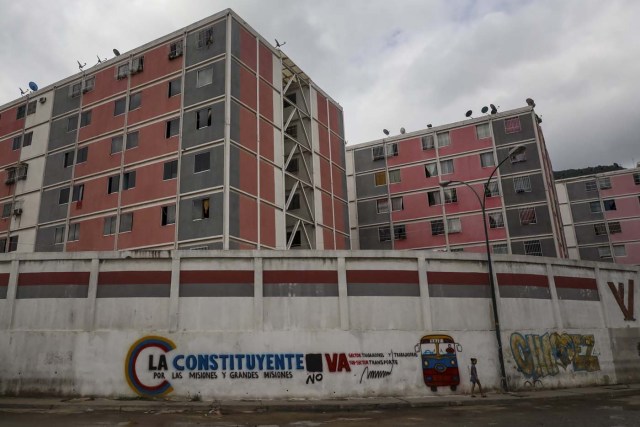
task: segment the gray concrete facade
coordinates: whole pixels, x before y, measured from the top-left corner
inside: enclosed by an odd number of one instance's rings
[[[56,89],[54,95],[52,111],[52,117],[55,117],[77,109],[80,107],[80,103],[81,97],[79,96],[71,97],[71,90],[72,86],[81,82],[81,80],[76,81]]]
[[[225,124],[224,102],[217,102],[209,105],[202,106],[190,111],[185,111],[182,120],[182,148],[190,148],[210,142],[224,139],[224,122]],[[207,126],[197,129],[197,116],[198,112],[209,108],[211,109],[211,126]]]
[[[508,120],[509,118],[498,119],[493,121],[493,133],[496,146],[534,139],[536,138],[534,130],[535,126],[531,112],[526,114],[521,114],[516,116],[520,118],[521,130],[518,132],[510,133],[506,133],[505,128],[505,120]]]
[[[185,240],[223,235],[223,192],[215,192],[180,200],[179,209],[178,240]],[[195,211],[194,202],[195,201],[209,198],[209,218],[193,219],[199,215]]]
[[[180,192],[185,193],[223,185],[224,175],[224,149],[223,145],[218,145],[199,151],[192,151],[182,156],[182,164],[180,170]],[[209,169],[201,172],[195,172],[195,156],[203,153],[209,153]]]
[[[188,34],[186,41],[186,53],[185,66],[188,67],[214,57],[225,53],[226,47],[226,19],[223,18],[217,22],[205,26]],[[198,46],[199,32],[211,28],[211,43],[205,43],[200,47]]]

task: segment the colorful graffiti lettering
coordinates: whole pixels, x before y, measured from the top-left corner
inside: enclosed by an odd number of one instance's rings
[[[536,379],[548,376],[556,376],[560,371],[560,366],[565,371],[570,364],[574,371],[582,371],[591,372],[600,370],[599,359],[594,352],[595,340],[593,335],[568,334],[564,333],[560,334],[556,333],[537,335],[532,334],[524,335],[516,332],[511,335],[510,344],[513,356],[519,371],[523,373],[525,377]]]
[[[630,279],[628,280],[627,295],[627,303],[625,306],[624,297],[624,283],[618,283],[618,288],[616,289],[614,282],[608,282],[608,285],[613,294],[614,298],[622,312],[624,316],[624,321],[635,321],[634,314],[634,281]]]

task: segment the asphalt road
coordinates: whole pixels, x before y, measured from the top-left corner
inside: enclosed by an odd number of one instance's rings
[[[433,408],[338,412],[245,412],[228,413],[204,412],[102,412],[98,411],[82,412],[71,412],[63,410],[35,412],[21,410],[0,412],[0,427],[18,426],[77,427],[103,426],[168,427],[214,426],[311,427],[345,427],[452,426],[559,426],[563,427],[584,426],[640,427],[640,395],[613,398],[607,397],[587,397],[564,399],[511,401],[504,404],[483,404],[480,398],[474,406],[452,406]]]

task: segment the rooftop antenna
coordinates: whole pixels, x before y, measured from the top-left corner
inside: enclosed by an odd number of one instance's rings
[[[28,93],[28,92],[19,87],[20,93],[21,91],[21,96],[23,96]]]
[[[527,105],[532,106],[530,107],[535,108],[535,104],[536,105],[533,99],[531,98],[527,98],[526,101]]]
[[[403,127],[401,127],[400,130],[400,134],[405,134],[406,132],[405,128]]]
[[[497,114],[498,111],[496,106],[494,104],[490,104],[491,112],[491,114]]]
[[[280,49],[280,47],[285,45],[287,43],[286,41],[281,43],[276,39],[275,40],[276,44],[276,48],[279,49]]]
[[[28,84],[29,88],[34,92],[38,90],[38,86],[35,82],[31,81]]]
[[[481,110],[482,113],[485,114],[488,112],[489,108],[487,106],[483,106]]]
[[[427,128],[432,128],[432,124],[430,122],[428,125],[427,123]]]
[[[86,66],[86,62],[83,64],[80,63],[80,61],[77,61],[79,69],[81,70],[79,71],[83,71],[83,67],[85,67]]]
[[[383,133],[388,136],[389,135],[389,131],[387,129],[383,129]]]
[[[107,58],[101,59],[99,55],[96,55],[98,60],[98,64],[103,63],[101,62],[107,61]]]
[[[465,115],[467,118],[471,117],[473,113],[472,110],[468,110],[465,114]]]
[[[120,52],[116,49],[114,47],[113,52],[116,57],[119,56],[120,56]]]

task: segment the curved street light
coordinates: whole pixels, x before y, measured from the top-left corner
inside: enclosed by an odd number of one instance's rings
[[[504,391],[508,393],[508,384],[506,378],[506,374],[502,348],[502,342],[500,332],[500,328],[499,317],[497,307],[496,288],[493,276],[493,269],[489,239],[486,214],[485,210],[487,193],[489,189],[489,185],[493,177],[499,168],[505,161],[513,156],[519,155],[526,151],[526,146],[522,145],[518,145],[510,150],[505,158],[496,166],[483,186],[483,197],[481,198],[472,186],[463,181],[453,180],[442,181],[438,184],[443,188],[455,183],[463,184],[468,187],[473,192],[481,206],[484,230],[486,250],[487,254],[488,270],[494,320],[496,336],[498,347],[498,352],[501,374],[501,386]]]

